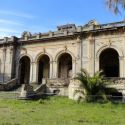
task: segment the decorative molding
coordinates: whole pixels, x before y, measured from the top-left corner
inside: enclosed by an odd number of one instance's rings
[[[23,39],[25,37],[31,37],[32,35],[30,32],[26,31],[25,30],[22,34]]]
[[[120,57],[124,57],[123,51],[115,46],[114,47],[111,43],[109,47],[108,45],[103,46],[99,49],[98,50],[96,53],[96,58],[99,58],[99,56],[103,50],[110,48],[111,48],[117,51]]]
[[[22,46],[21,50],[23,54],[27,54],[27,49],[23,47]]]
[[[65,53],[67,50],[67,45],[65,45],[64,47]]]
[[[36,55],[34,61],[37,62],[40,57],[44,55],[47,55],[49,57],[50,61],[53,61],[53,57],[48,53],[46,52],[45,47],[43,50]],[[44,51],[44,52],[43,53],[43,51]]]
[[[76,41],[78,42],[76,43],[80,43],[81,41],[81,36],[78,36]]]
[[[110,40],[106,41],[106,45],[110,47],[112,45],[112,41],[109,39]]]
[[[119,60],[123,60],[125,58],[123,56],[119,56]]]

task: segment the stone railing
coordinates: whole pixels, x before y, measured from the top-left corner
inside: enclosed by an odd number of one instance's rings
[[[70,79],[68,78],[56,78],[54,79],[48,79],[47,78],[46,83],[47,86],[56,87],[54,86],[59,87],[64,86],[62,87],[67,86],[70,84]]]
[[[103,29],[104,28],[117,27],[125,26],[125,21],[120,21],[122,22],[117,22],[104,24],[101,25]]]
[[[111,77],[103,79],[106,80],[107,84],[110,83],[108,84],[112,84],[115,85],[113,84],[117,85],[121,84],[125,84],[125,78],[115,77]]]
[[[70,82],[71,83],[78,85],[78,83],[76,83],[76,79],[74,83],[74,79],[68,78],[56,78],[54,79],[44,79],[45,82],[47,86],[69,86]],[[109,78],[105,78],[103,79],[107,82],[105,83],[112,85],[110,84],[116,85],[125,84],[125,78],[115,77],[111,77]]]
[[[6,83],[4,84],[0,84],[0,91],[7,91],[15,88],[17,84],[15,83],[17,83],[17,79],[15,78],[13,79],[12,79]]]
[[[40,84],[35,90],[34,88],[34,92],[38,94],[44,94],[46,90],[46,84]]]

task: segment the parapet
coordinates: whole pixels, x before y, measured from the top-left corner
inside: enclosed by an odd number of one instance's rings
[[[2,39],[0,39],[0,44],[5,43],[11,42],[15,41],[15,38],[19,39],[18,40],[18,42],[33,41],[42,40],[55,39],[59,39],[63,37],[64,38],[72,36],[77,34],[84,33],[93,32],[97,32],[111,30],[115,30],[122,27],[124,30],[125,28],[125,20],[118,22],[109,23],[105,24],[100,24],[95,20],[90,20],[89,22],[84,25],[80,26],[76,26],[75,24],[69,24],[57,26],[57,30],[55,31],[51,31],[44,33],[36,33],[32,34],[32,33],[27,31],[23,32],[20,38],[15,37],[9,37],[11,38],[6,37]]]
[[[57,26],[58,31],[71,31],[76,30],[76,25],[74,24],[67,24],[65,25]]]

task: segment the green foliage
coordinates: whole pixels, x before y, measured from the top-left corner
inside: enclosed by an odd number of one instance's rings
[[[0,125],[124,125],[125,123],[125,117],[124,119],[125,113],[125,104],[120,104],[106,103],[102,104],[98,103],[76,103],[76,102],[65,97],[60,97],[54,96],[56,97],[50,97],[50,99],[44,100],[44,103],[40,103],[41,101],[42,100],[34,101],[13,100],[9,99],[7,100],[3,99],[2,101],[0,98]]]
[[[110,10],[111,10],[116,14],[120,13],[120,8],[123,7],[121,8],[125,9],[125,0],[106,0],[107,5]]]
[[[107,88],[105,82],[104,77],[102,71],[97,71],[92,78],[91,76],[90,76],[88,72],[84,69],[83,70],[82,68],[80,73],[77,73],[76,77],[73,79],[79,80],[81,83],[83,87],[83,91],[80,90],[82,94],[83,93],[85,96],[85,100],[89,102],[90,101],[96,101],[100,99],[103,99],[104,101],[108,101],[107,93],[108,94],[110,94],[110,92],[116,90],[113,88]],[[76,94],[78,91],[77,89],[77,91]]]

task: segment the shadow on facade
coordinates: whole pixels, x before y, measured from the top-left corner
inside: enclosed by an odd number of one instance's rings
[[[70,54],[66,53],[65,53],[61,55],[58,60],[58,78],[68,78],[72,77],[72,58]]]
[[[22,84],[29,84],[30,72],[30,63],[31,65],[30,61],[31,62],[29,57],[28,56],[24,56],[20,59],[19,64],[19,83]]]
[[[50,66],[50,60],[48,56],[49,55],[44,55],[40,56],[37,63],[38,71],[38,77],[37,75],[38,79],[38,84],[42,83],[42,79],[45,78],[49,78]]]
[[[100,70],[103,70],[105,77],[119,77],[119,56],[116,50],[112,49],[113,48],[109,48],[107,49],[106,49],[103,51],[102,52],[100,55],[99,61],[100,65]]]

